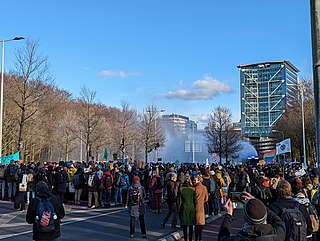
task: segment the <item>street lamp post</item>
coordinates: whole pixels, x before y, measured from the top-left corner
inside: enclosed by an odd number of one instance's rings
[[[157,148],[159,147],[155,147],[155,164],[158,160],[158,151]],[[156,127],[157,129],[156,120],[157,116],[155,116],[155,137],[154,135],[155,139],[155,146],[157,142],[156,137],[156,129],[157,131]],[[165,110],[159,110],[161,111],[156,111],[156,114],[163,112],[165,112]]]
[[[194,122],[193,125],[193,129],[192,127],[193,132],[192,143],[192,162],[195,163],[195,138],[194,140],[195,132],[195,127],[197,123],[198,122]]]
[[[316,158],[319,169],[320,166],[320,38],[319,34],[320,26],[320,2],[317,0],[310,0],[311,25],[312,46],[313,72],[314,94],[314,104],[315,118],[316,140]]]
[[[0,159],[1,161],[2,153],[2,145],[3,127],[3,96],[4,90],[3,92],[4,84],[4,43],[6,42],[19,40],[23,40],[25,38],[23,37],[16,37],[14,38],[5,40],[1,40],[2,44],[2,55],[1,62],[2,60],[1,71],[1,82],[0,99]]]

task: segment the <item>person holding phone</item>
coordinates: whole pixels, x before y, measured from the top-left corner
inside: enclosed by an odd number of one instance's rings
[[[259,200],[255,198],[250,194],[246,192],[243,192],[242,199],[244,203],[243,214],[245,222],[241,230],[235,235],[231,237],[231,225],[232,221],[233,209],[232,201],[228,199],[224,206],[226,210],[226,214],[220,228],[218,236],[218,241],[232,241],[253,240],[263,236],[267,236],[268,240],[281,241],[285,240],[285,225],[283,221],[274,213],[270,210]]]

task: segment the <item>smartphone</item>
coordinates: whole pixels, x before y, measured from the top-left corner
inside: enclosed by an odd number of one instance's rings
[[[230,199],[232,203],[234,209],[242,209],[243,207],[243,197],[242,199],[243,193],[241,192],[231,192],[230,195]]]

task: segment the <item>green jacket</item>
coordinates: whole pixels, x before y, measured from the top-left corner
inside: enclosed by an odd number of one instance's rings
[[[182,226],[186,226],[195,225],[196,221],[196,218],[195,207],[197,203],[196,193],[194,188],[188,183],[184,183],[179,192],[178,196],[178,200],[179,212],[181,223]]]

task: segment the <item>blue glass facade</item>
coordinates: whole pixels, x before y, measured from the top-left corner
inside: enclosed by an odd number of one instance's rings
[[[243,65],[239,65],[240,73],[241,106],[241,126],[242,134],[246,137],[267,137],[271,136],[273,126],[283,113],[287,102],[287,88],[292,88],[291,86],[287,86],[287,83],[291,84],[297,82],[297,77],[298,69],[288,61],[275,61],[269,62]]]

